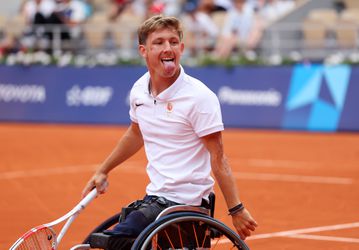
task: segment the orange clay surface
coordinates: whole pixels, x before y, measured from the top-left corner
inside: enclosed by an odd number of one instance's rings
[[[252,249],[259,250],[301,249],[312,250],[330,250],[359,249],[359,134],[349,133],[317,133],[227,129],[223,134],[225,150],[237,181],[242,201],[259,223],[259,227],[246,242]],[[82,189],[98,165],[110,152],[125,129],[118,126],[110,126],[19,124],[1,123],[0,128],[0,233],[0,249],[8,249],[18,237],[32,227],[54,220],[66,213],[79,201]],[[94,200],[73,223],[60,245],[60,249],[67,249],[76,244],[81,242],[89,231],[128,203],[143,196],[147,180],[145,172],[146,161],[143,150],[111,173],[108,192]],[[232,227],[230,218],[222,195],[216,185],[217,199],[215,217]]]

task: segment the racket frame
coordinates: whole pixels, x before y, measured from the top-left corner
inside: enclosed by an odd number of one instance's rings
[[[42,229],[47,228],[50,230],[55,238],[55,241],[52,247],[53,250],[56,250],[60,242],[70,226],[74,220],[85,207],[98,195],[96,187],[91,192],[86,195],[76,206],[67,213],[59,218],[51,222],[37,226],[31,229],[21,236],[10,248],[10,250],[16,250],[20,245],[23,241],[31,235]],[[62,228],[58,236],[56,234],[52,227],[64,221],[67,220],[65,224]]]

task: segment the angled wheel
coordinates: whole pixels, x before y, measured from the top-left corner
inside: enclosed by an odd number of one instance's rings
[[[163,249],[238,249],[249,250],[248,247],[233,230],[221,222],[209,216],[192,212],[179,212],[164,216],[151,224],[141,233],[132,246],[132,250]]]

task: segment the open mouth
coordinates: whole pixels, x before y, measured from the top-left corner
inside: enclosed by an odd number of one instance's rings
[[[170,71],[174,69],[175,67],[175,62],[174,58],[162,58],[161,60],[164,66],[166,71]]]
[[[164,64],[168,63],[172,63],[170,62],[174,63],[174,58],[162,58],[161,60]]]

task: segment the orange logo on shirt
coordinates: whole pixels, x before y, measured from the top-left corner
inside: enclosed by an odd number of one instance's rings
[[[170,103],[167,103],[167,112],[172,112],[173,108],[173,107],[172,103],[168,102]]]

